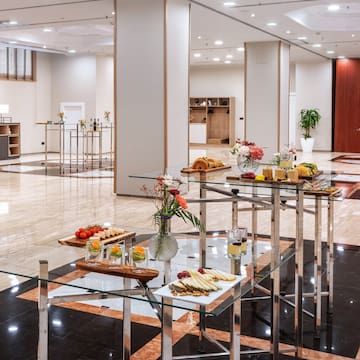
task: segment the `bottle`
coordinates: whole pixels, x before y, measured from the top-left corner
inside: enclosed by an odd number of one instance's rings
[[[96,131],[97,129],[96,117],[95,119],[94,117],[93,126],[93,131]]]
[[[92,118],[91,117],[89,122],[90,126],[90,130],[92,130],[93,124]]]

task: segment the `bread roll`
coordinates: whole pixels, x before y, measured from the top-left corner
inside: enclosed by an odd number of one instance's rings
[[[192,166],[193,169],[200,170],[204,170],[208,169],[208,162],[203,158],[197,158],[194,162]]]

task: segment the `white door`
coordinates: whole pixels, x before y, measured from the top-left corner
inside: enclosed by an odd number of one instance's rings
[[[80,120],[85,119],[85,103],[66,102],[62,102],[59,107],[60,109],[59,111],[64,113],[64,130],[65,128],[64,137],[64,153],[66,154],[70,153],[70,136],[71,138],[71,153],[75,155],[77,151],[82,152],[83,143],[82,142],[82,138],[79,138],[79,147],[77,150],[76,131],[76,125],[78,125]]]

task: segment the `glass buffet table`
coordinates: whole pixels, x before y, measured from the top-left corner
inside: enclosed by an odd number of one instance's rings
[[[184,177],[188,186],[198,184],[198,196],[192,196],[187,202],[198,202],[200,208],[199,215],[201,221],[205,226],[205,230],[200,234],[199,249],[201,266],[207,266],[205,253],[206,243],[207,205],[211,203],[230,202],[232,207],[229,211],[232,221],[232,227],[237,227],[239,213],[245,209],[239,209],[239,202],[250,204],[251,222],[248,226],[251,230],[253,254],[257,254],[258,220],[258,211],[267,209],[270,213],[271,230],[269,235],[272,249],[271,254],[270,266],[272,270],[270,274],[271,282],[270,290],[256,284],[252,285],[260,288],[271,297],[272,306],[271,321],[271,346],[270,351],[275,359],[279,358],[280,301],[284,301],[295,307],[295,348],[296,356],[301,357],[302,353],[303,314],[314,317],[314,324],[318,333],[321,325],[321,296],[327,296],[328,302],[328,312],[331,313],[333,308],[333,228],[334,202],[342,200],[341,191],[328,192],[314,185],[318,184],[330,188],[332,184],[332,178],[335,174],[320,171],[316,177],[293,183],[285,181],[258,181],[239,178],[239,170],[235,167],[206,171],[186,172],[189,168],[180,166],[172,168],[130,175],[134,178],[154,181],[157,177],[166,174]],[[295,294],[280,295],[280,267],[281,263],[280,244],[280,211],[287,210],[294,210],[296,214],[294,226],[295,230],[294,248],[295,252]],[[314,293],[303,294],[304,240],[304,213],[309,213],[315,216],[314,229]],[[322,236],[322,210],[327,208],[327,262],[325,271],[322,264],[321,248]],[[312,296],[314,304],[314,314],[303,310],[303,296]],[[322,291],[321,276],[326,271],[326,280],[327,291]],[[294,298],[294,302],[289,302],[289,298]]]
[[[32,274],[21,264],[17,264],[17,272],[0,269],[0,274],[17,278],[37,280],[39,289],[38,296],[34,296],[34,300],[38,300],[39,322],[39,336],[38,359],[44,360],[48,358],[51,341],[52,327],[54,323],[49,317],[49,306],[56,305],[63,306],[68,303],[95,301],[112,301],[117,310],[122,312],[122,359],[131,359],[131,317],[137,314],[146,314],[160,322],[161,330],[161,359],[173,359],[173,330],[180,318],[186,316],[199,319],[199,354],[186,355],[182,358],[204,357],[204,340],[209,340],[218,347],[219,352],[210,357],[228,355],[233,359],[240,359],[240,337],[241,299],[249,294],[253,288],[294,257],[295,251],[292,241],[280,241],[279,248],[281,256],[280,263],[274,267],[271,261],[271,242],[267,238],[257,240],[258,253],[256,257],[251,252],[253,248],[251,238],[247,242],[247,246],[242,256],[241,274],[230,281],[219,281],[220,290],[209,292],[209,296],[176,296],[171,293],[165,280],[170,283],[176,279],[179,272],[188,269],[196,269],[200,266],[199,237],[192,234],[176,234],[179,246],[178,254],[168,264],[154,260],[150,257],[133,268],[134,274],[139,274],[144,267],[158,271],[158,276],[146,281],[130,277],[117,276],[112,270],[113,265],[109,265],[108,271],[99,271],[97,263],[89,263],[89,268],[83,269],[80,261],[71,265],[73,270],[60,276],[48,271],[48,262],[41,259],[38,274]],[[227,272],[231,271],[231,261],[227,256],[227,234],[208,234],[206,240],[205,259],[208,267],[214,268]],[[229,327],[230,343],[228,348],[210,336],[206,328],[206,319],[223,313],[227,308],[229,312]],[[148,244],[143,235],[141,239],[131,238],[125,239],[125,262],[129,264],[129,250],[136,241],[141,240],[139,244],[146,248]]]

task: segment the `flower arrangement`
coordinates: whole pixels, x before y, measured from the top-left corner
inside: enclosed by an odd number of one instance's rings
[[[106,121],[110,121],[110,111],[105,111],[104,114],[104,118]]]
[[[198,229],[202,229],[202,225],[197,217],[187,210],[188,206],[186,201],[180,194],[179,188],[184,182],[179,178],[175,178],[170,175],[166,175],[157,177],[157,182],[153,189],[149,189],[144,185],[142,189],[147,195],[154,197],[157,210],[153,216],[155,224],[161,228],[162,220],[166,220],[171,219],[174,215],[180,218],[185,222],[189,222]]]
[[[256,145],[255,143],[246,141],[242,141],[238,140],[236,140],[236,144],[230,149],[230,153],[234,155],[238,154],[249,160],[260,160],[264,157],[264,152],[262,148]]]
[[[64,114],[65,116],[64,112],[59,112],[58,115],[60,119],[61,122],[65,121],[64,120]]]

